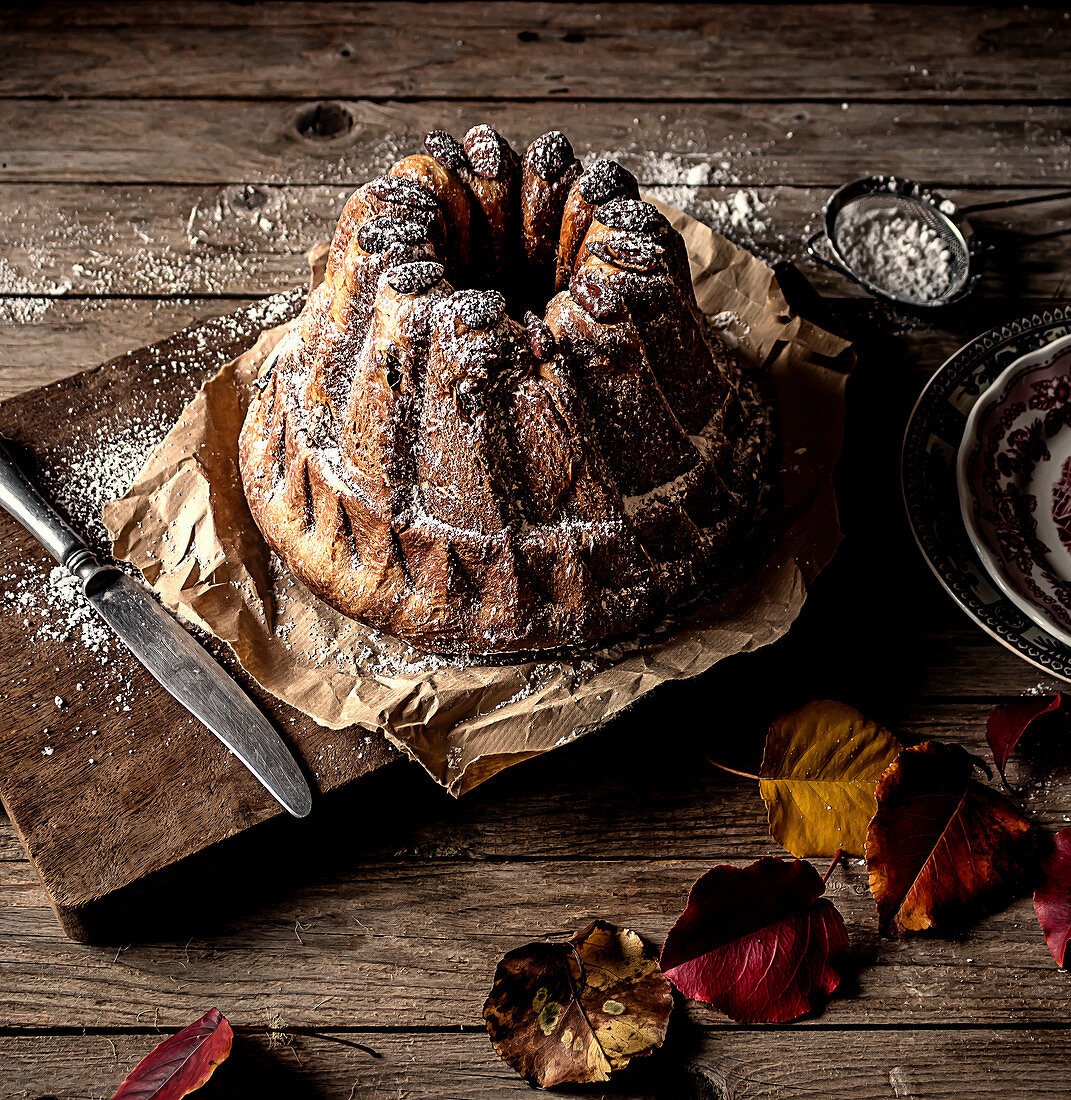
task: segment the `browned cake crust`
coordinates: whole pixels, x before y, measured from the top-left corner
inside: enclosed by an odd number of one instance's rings
[[[639,198],[638,184],[634,176],[612,160],[601,159],[595,161],[585,170],[570,189],[563,212],[557,252],[555,291],[563,290],[569,285],[580,248],[589,228],[595,211],[599,206],[618,198]]]
[[[341,611],[427,651],[483,654],[552,649],[606,639],[655,623],[668,608],[729,575],[739,562],[753,524],[770,437],[768,411],[741,392],[738,367],[697,310],[682,239],[653,207],[637,200],[633,177],[609,161],[583,175],[565,136],[553,132],[531,143],[522,161],[499,134],[484,125],[471,130],[462,143],[439,131],[426,139],[427,154],[411,155],[354,194],[340,217],[325,277],[260,378],[240,439],[240,468],[251,512],[269,544],[307,586]],[[530,312],[519,324],[502,289],[546,292],[567,266],[569,278],[540,316]]]
[[[534,140],[526,150],[522,163],[521,208],[521,241],[534,295],[548,297],[553,284],[564,205],[571,188],[581,173],[581,167],[566,136],[559,131],[551,131]]]

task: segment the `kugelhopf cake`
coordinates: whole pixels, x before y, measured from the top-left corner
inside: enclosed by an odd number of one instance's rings
[[[266,540],[299,579],[338,610],[428,652],[486,654],[554,649],[612,638],[655,624],[668,609],[735,576],[752,540],[771,439],[769,412],[697,308],[684,241],[655,207],[640,200],[635,177],[613,161],[598,160],[583,171],[565,135],[555,131],[537,138],[521,157],[486,124],[457,140],[441,130],[427,135],[424,152],[407,157],[356,191],[341,213],[323,280],[262,374],[240,438],[240,469],[250,509]]]

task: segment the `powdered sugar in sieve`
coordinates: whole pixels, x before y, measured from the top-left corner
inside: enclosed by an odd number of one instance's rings
[[[858,201],[841,210],[835,221],[836,244],[846,264],[858,275],[890,296],[916,303],[929,303],[945,299],[965,278],[965,260],[961,258],[962,248],[948,239],[948,235],[915,212],[910,203],[898,206],[874,205]]]
[[[976,286],[987,245],[975,232],[968,218],[970,214],[1071,197],[1071,190],[981,203],[962,208],[923,184],[890,176],[870,176],[838,187],[827,203],[823,213],[824,229],[807,240],[806,249],[815,260],[848,276],[872,293],[907,306],[930,308],[942,307],[965,297]],[[1065,230],[1019,237],[1024,242],[1061,235]],[[824,238],[834,258],[826,258],[816,245]]]

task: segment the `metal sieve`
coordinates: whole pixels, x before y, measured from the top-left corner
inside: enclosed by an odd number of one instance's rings
[[[889,176],[871,176],[854,181],[836,189],[823,210],[823,229],[807,240],[807,253],[820,263],[847,276],[872,294],[900,304],[924,309],[941,308],[964,298],[972,292],[981,274],[985,254],[990,247],[971,225],[968,214],[1070,197],[1071,189],[1027,198],[984,203],[961,208],[932,189],[916,182]],[[867,272],[851,262],[844,244],[845,225],[857,214],[879,209],[899,211],[928,228],[939,237],[948,254],[947,283],[933,296],[907,296],[890,287],[878,284],[874,271]],[[1022,237],[1025,242],[1059,235],[1065,231]],[[833,256],[832,260],[820,253],[818,245],[824,239]]]

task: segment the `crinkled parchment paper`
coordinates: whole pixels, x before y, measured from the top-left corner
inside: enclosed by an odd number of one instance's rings
[[[266,689],[331,729],[379,730],[453,793],[460,794],[510,765],[571,741],[666,681],[697,676],[728,656],[768,645],[784,634],[800,612],[808,585],[831,558],[840,538],[831,476],[841,445],[848,344],[791,313],[769,267],[682,212],[661,206],[687,241],[699,302],[747,363],[768,365],[779,411],[783,458],[780,476],[784,510],[770,557],[744,586],[638,640],[575,656],[507,664],[476,664],[426,656],[337,613],[288,575],[264,544],[246,507],[237,467],[237,440],[256,373],[287,327],[266,330],[253,348],[207,382],[147,462],[125,497],[106,506],[104,516],[117,556],[136,564],[170,609],[231,645],[241,663]],[[325,247],[309,255],[320,278]]]

